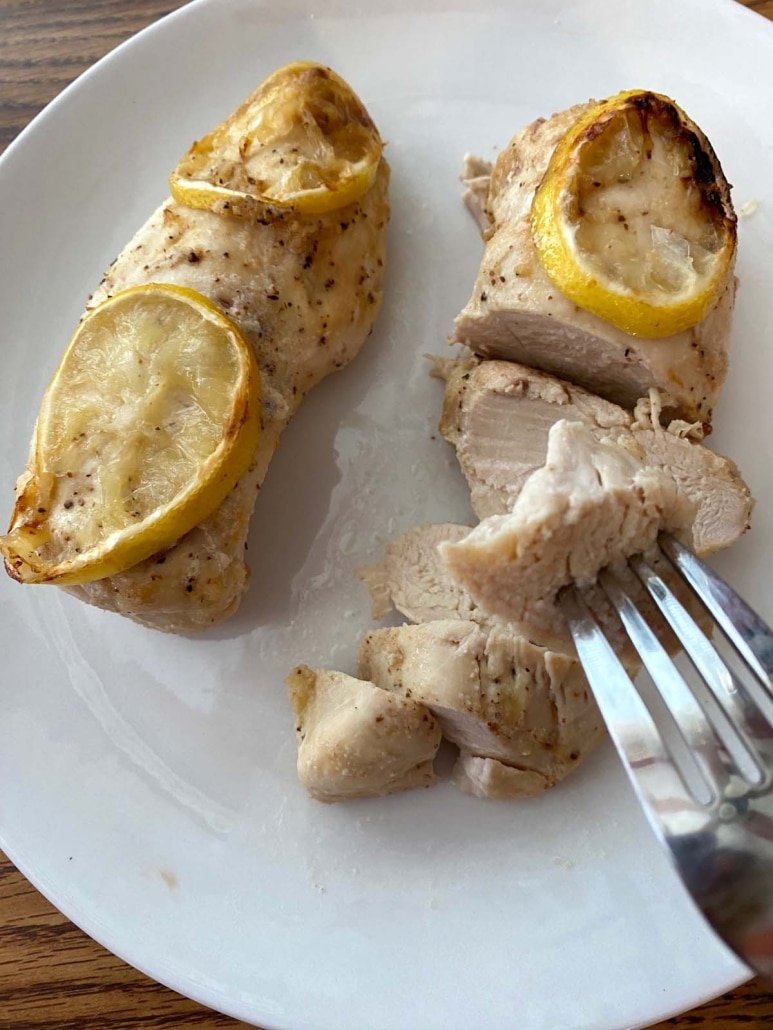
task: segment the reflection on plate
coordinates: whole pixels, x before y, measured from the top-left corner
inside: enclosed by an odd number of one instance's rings
[[[518,805],[475,802],[447,786],[371,803],[326,808],[307,799],[295,778],[292,721],[282,682],[297,661],[351,669],[359,636],[370,624],[367,598],[352,569],[377,557],[389,536],[419,521],[469,518],[465,484],[436,428],[442,387],[427,376],[426,352],[443,353],[452,317],[465,302],[481,246],[460,201],[457,171],[465,149],[490,157],[526,121],[591,96],[638,85],[673,95],[708,132],[735,187],[736,206],[757,200],[757,212],[740,226],[739,294],[730,376],[716,414],[716,446],[737,459],[758,499],[754,531],[716,563],[769,618],[773,596],[762,576],[773,513],[766,415],[771,376],[764,342],[773,336],[765,263],[773,242],[769,159],[773,135],[764,99],[773,83],[773,32],[748,12],[724,1],[620,6],[612,1],[517,3],[386,0],[372,9],[349,0],[326,4],[209,0],[193,4],[143,34],[92,70],[43,114],[0,161],[0,235],[7,241],[0,284],[4,324],[1,479],[9,508],[11,483],[23,460],[37,402],[84,300],[113,256],[164,194],[166,174],[189,143],[228,112],[271,68],[300,57],[329,62],[359,91],[383,133],[394,173],[388,292],[378,328],[355,364],[316,390],[291,426],[269,474],[249,538],[254,583],[238,615],[202,638],[165,637],[78,603],[59,591],[0,582],[5,669],[0,737],[0,843],[19,866],[70,918],[128,961],[185,994],[257,1024],[281,1028],[517,1028],[521,1030],[621,1030],[692,1006],[744,978],[745,972],[705,928],[650,835],[609,747],[546,798]],[[726,59],[728,48],[744,55],[742,78]]]

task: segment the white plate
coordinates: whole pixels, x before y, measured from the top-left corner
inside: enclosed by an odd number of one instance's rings
[[[768,24],[728,1],[690,0],[624,5],[617,0],[404,2],[215,0],[193,4],[123,46],[69,89],[14,143],[0,163],[0,309],[3,313],[2,464],[0,471],[8,508],[42,390],[85,300],[108,263],[165,193],[165,176],[192,139],[218,121],[274,67],[301,56],[329,62],[359,90],[385,136],[394,174],[388,293],[378,328],[354,366],[320,386],[293,423],[270,471],[250,536],[253,585],[237,617],[201,638],[166,637],[79,603],[53,589],[0,584],[5,675],[0,703],[0,845],[60,910],[113,951],[159,980],[215,1008],[274,1029],[621,1030],[689,1008],[741,981],[746,972],[704,927],[651,836],[609,747],[551,795],[523,804],[481,803],[446,786],[380,801],[327,808],[307,800],[294,775],[295,744],[282,678],[298,660],[351,669],[361,632],[370,626],[367,599],[351,570],[378,556],[387,537],[419,521],[468,517],[466,492],[449,448],[435,433],[441,391],[421,355],[438,352],[473,281],[481,246],[459,199],[457,172],[465,149],[490,157],[525,122],[583,99],[641,85],[673,95],[708,132],[735,187],[736,204],[758,200],[758,212],[741,223],[738,303],[730,377],[716,415],[715,445],[737,458],[759,500],[753,532],[718,563],[762,611],[773,617],[769,549],[772,511],[769,418],[773,309],[770,297],[773,32]]]

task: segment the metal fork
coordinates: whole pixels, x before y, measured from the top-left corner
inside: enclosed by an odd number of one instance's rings
[[[606,570],[598,581],[619,617],[650,678],[639,676],[635,685],[579,590],[570,587],[559,598],[579,655],[606,725],[653,830],[670,852],[685,886],[717,934],[752,969],[773,983],[773,657],[773,632],[728,584],[678,541],[665,535],[660,538],[659,566],[665,553],[668,579],[680,576],[703,603],[720,632],[715,634],[723,653],[709,640],[663,577],[640,556],[628,563],[671,627],[690,661],[671,657],[618,577]]]

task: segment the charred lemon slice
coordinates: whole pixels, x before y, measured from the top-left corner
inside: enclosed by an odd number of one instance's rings
[[[668,97],[646,91],[629,91],[591,106],[557,145],[532,203],[531,226],[539,259],[552,283],[572,302],[632,335],[655,338],[670,336],[697,324],[716,302],[732,271],[736,242],[736,222],[727,181],[709,141],[695,123]]]
[[[367,110],[348,84],[330,69],[312,62],[295,62],[274,72],[224,123],[192,146],[169,178],[173,199],[186,206],[250,217],[272,217],[292,209],[304,214],[322,214],[355,202],[369,190],[374,181],[384,146]]]
[[[82,583],[116,574],[174,543],[218,507],[250,463],[257,444],[260,422],[259,374],[252,351],[235,324],[215,304],[192,290],[152,283],[123,291],[95,308],[81,321],[42,400],[27,470],[17,486],[17,501],[8,533],[0,538],[0,546],[9,574],[21,582],[68,584]]]

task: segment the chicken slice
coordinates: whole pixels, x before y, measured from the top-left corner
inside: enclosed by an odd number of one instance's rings
[[[493,784],[489,793],[479,787],[480,796],[528,796],[544,791],[566,777],[603,737],[602,721],[578,661],[533,645],[504,626],[487,630],[469,620],[449,619],[418,625],[373,630],[365,637],[360,652],[358,673],[379,686],[427,706],[439,721],[445,738],[462,748],[459,769],[465,769],[470,757],[492,760],[514,771],[504,777],[512,782],[506,792]]]
[[[388,544],[385,557],[381,562],[359,568],[356,573],[371,594],[373,619],[381,618],[394,608],[414,624],[446,619],[467,619],[486,622],[489,618],[478,609],[469,594],[451,575],[438,550],[438,545],[445,542],[459,542],[471,531],[468,527],[447,523],[436,524],[424,523],[403,533]]]
[[[624,575],[628,557],[653,550],[660,531],[670,532],[690,543],[695,507],[670,475],[645,464],[625,447],[627,439],[598,441],[587,424],[560,420],[549,431],[546,465],[529,476],[510,514],[489,516],[460,541],[441,544],[439,549],[451,572],[481,608],[509,622],[531,640],[566,653],[573,653],[571,636],[556,599],[561,588],[573,583],[582,588],[594,585],[600,569],[616,565]]]
[[[458,460],[470,486],[472,507],[480,518],[510,511],[527,478],[545,463],[548,433],[552,425],[561,418],[585,423],[598,430],[628,428],[633,417],[622,408],[551,376],[513,362],[473,358],[433,359],[433,374],[445,380],[446,386],[439,428],[444,437],[455,447]]]
[[[150,282],[165,282],[194,289],[213,300],[237,323],[256,352],[263,388],[262,433],[253,463],[221,507],[169,549],[115,576],[68,589],[83,601],[120,613],[156,629],[181,632],[205,629],[235,612],[249,579],[243,551],[251,513],[279,437],[305,395],[326,376],[352,361],[371,331],[381,301],[388,203],[389,168],[383,160],[373,187],[359,202],[322,216],[289,217],[263,223],[183,207],[168,199],[119,255],[89,303],[89,309],[122,289]]]
[[[440,725],[428,709],[419,702],[336,671],[316,670],[300,665],[288,677],[287,686],[296,721],[298,748],[297,770],[300,780],[312,797],[327,803],[386,794],[434,784],[433,762],[441,741]]]
[[[708,423],[727,370],[727,350],[736,286],[732,267],[717,303],[697,326],[662,340],[633,337],[575,305],[555,288],[540,264],[532,238],[530,219],[532,200],[557,144],[577,118],[592,105],[579,105],[529,125],[514,137],[495,163],[484,208],[491,225],[484,231],[485,249],[471,298],[456,320],[452,342],[459,342],[481,355],[515,361],[565,378],[629,409],[654,386],[663,392],[668,416]],[[474,182],[475,195],[481,195],[480,175],[470,175]],[[479,220],[480,202],[474,214]]]
[[[357,574],[370,592],[373,618],[380,618],[395,610],[414,624],[450,619],[472,620],[487,632],[498,625],[515,637],[523,635],[518,626],[482,608],[452,574],[442,553],[444,544],[461,542],[471,533],[470,528],[454,524],[436,524],[426,523],[412,528],[391,541],[381,562],[358,569]],[[603,591],[597,586],[589,586],[585,593],[603,627],[615,645],[619,658],[632,676],[637,674],[641,666],[640,658],[624,632]],[[635,576],[626,569],[618,569],[617,573],[669,652],[674,655],[681,650],[681,645]],[[693,594],[673,572],[667,560],[658,555],[651,558],[653,567],[666,581],[705,632],[711,633],[711,620]],[[554,650],[575,653],[573,645],[562,637],[562,645]]]
[[[538,796],[551,786],[542,773],[508,765],[496,759],[480,757],[462,749],[455,764],[452,776],[455,784],[462,792],[476,797],[497,800],[514,800]]]
[[[447,381],[440,431],[456,450],[458,460],[470,486],[473,509],[480,518],[510,512],[529,474],[544,465],[550,428],[560,419],[586,423],[596,439],[626,440],[631,453],[640,453],[644,463],[667,471],[697,507],[692,536],[696,552],[705,555],[730,545],[749,528],[753,500],[734,463],[693,440],[700,428],[675,420],[666,430],[659,425],[657,407],[647,413],[644,404],[637,405],[637,416],[576,386],[513,362],[471,360],[435,360],[436,372]]]

